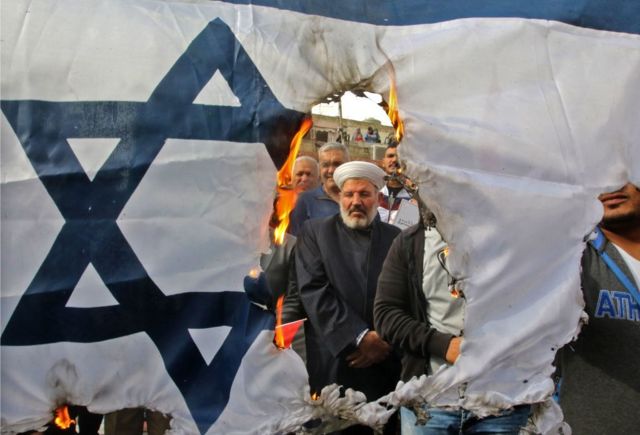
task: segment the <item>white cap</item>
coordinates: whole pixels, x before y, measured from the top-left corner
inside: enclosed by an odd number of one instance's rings
[[[372,163],[361,161],[351,161],[341,165],[333,172],[333,178],[338,187],[341,189],[346,180],[356,178],[369,180],[379,190],[384,186],[386,173],[376,165]]]

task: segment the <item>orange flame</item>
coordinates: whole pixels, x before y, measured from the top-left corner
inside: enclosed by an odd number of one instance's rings
[[[284,295],[281,295],[278,299],[276,305],[276,320],[274,336],[274,344],[280,349],[285,349],[285,343],[284,334],[282,328],[281,329],[282,323],[282,311],[283,307]]]
[[[62,429],[66,429],[70,428],[72,424],[75,424],[75,420],[71,419],[69,414],[69,410],[67,406],[63,404],[63,406],[57,408],[54,412],[55,417],[54,420],[55,425]]]
[[[399,109],[397,97],[397,93],[395,81],[395,74],[393,70],[390,70],[390,84],[388,104],[388,110],[387,114],[395,130],[395,139],[399,143],[404,135],[404,127],[403,122],[399,115]]]
[[[261,270],[259,267],[253,267],[249,272],[249,276],[254,279],[256,279],[259,277]]]
[[[286,161],[278,172],[277,176],[278,198],[276,205],[276,213],[279,223],[274,232],[274,242],[279,245],[283,243],[286,230],[289,224],[289,216],[295,205],[297,197],[296,192],[291,186],[293,175],[293,166],[297,157],[302,140],[306,133],[309,131],[313,124],[311,118],[306,118],[291,142],[289,155]]]
[[[316,401],[320,399],[320,395],[316,392],[315,392],[311,394],[311,399],[315,401]]]

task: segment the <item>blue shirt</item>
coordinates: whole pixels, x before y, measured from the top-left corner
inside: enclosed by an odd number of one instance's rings
[[[309,219],[316,218],[326,217],[337,214],[340,211],[339,204],[329,197],[324,191],[321,185],[315,189],[304,192],[298,197],[295,207],[290,215],[290,224],[288,230],[290,234],[295,235],[299,232],[304,222]]]

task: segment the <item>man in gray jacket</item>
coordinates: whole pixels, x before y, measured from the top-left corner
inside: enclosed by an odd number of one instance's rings
[[[640,402],[640,360],[637,353],[640,348],[640,295],[637,290],[640,279],[640,190],[630,182],[619,190],[599,196],[604,208],[604,217],[595,239],[590,241],[582,259],[582,284],[586,311],[590,320],[581,333],[576,343],[572,343],[563,349],[561,364],[562,374],[560,400],[566,420],[576,434],[626,434],[637,433],[640,429],[640,414],[637,407]]]
[[[385,260],[379,277],[374,309],[375,326],[382,337],[402,352],[402,380],[407,381],[414,376],[430,375],[445,364],[453,364],[459,355],[462,338],[464,307],[464,299],[455,289],[449,287],[450,276],[446,268],[448,247],[436,227],[435,217],[422,205],[421,209],[422,219],[420,223],[403,231],[394,241]],[[494,416],[481,418],[463,409],[453,410],[425,406],[429,419],[425,425],[416,425],[416,418],[411,410],[404,408],[400,410],[402,435],[468,434],[495,433],[516,435],[526,423],[530,410],[530,405],[520,405]]]

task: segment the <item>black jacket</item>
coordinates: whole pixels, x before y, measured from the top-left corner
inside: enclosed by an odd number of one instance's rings
[[[383,338],[402,352],[402,370],[401,379],[405,381],[425,373],[430,354],[444,358],[452,335],[440,332],[430,327],[427,318],[427,302],[422,288],[424,249],[425,239],[424,235],[425,227],[420,223],[403,231],[393,242],[379,276],[374,308],[374,319],[376,330]]]
[[[317,392],[324,386],[335,382],[364,392],[370,401],[394,389],[399,377],[400,365],[398,360],[391,358],[365,369],[350,368],[344,358],[356,349],[355,344],[356,337],[366,329],[373,330],[373,305],[378,277],[386,254],[399,231],[396,227],[375,220],[371,226],[371,232],[358,235],[370,241],[366,253],[358,243],[356,231],[346,227],[339,214],[331,217],[306,221],[298,237],[295,252],[299,293],[309,320],[305,326],[308,371],[312,390]]]

